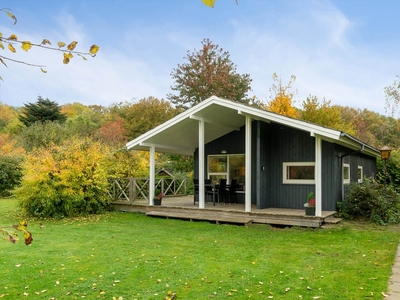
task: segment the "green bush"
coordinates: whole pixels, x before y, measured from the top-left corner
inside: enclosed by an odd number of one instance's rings
[[[10,196],[13,189],[20,184],[21,179],[22,175],[21,167],[22,159],[21,157],[5,156],[0,156],[0,197],[5,197]]]
[[[400,195],[394,190],[392,186],[382,184],[367,178],[365,178],[362,183],[351,183],[350,190],[343,203],[339,203],[338,208],[340,217],[349,219],[357,219],[362,218],[381,225],[400,223]]]
[[[15,190],[15,194],[20,201],[21,212],[38,217],[68,217],[99,213],[111,207],[108,193],[108,174],[107,170],[109,151],[99,143],[93,142],[87,139],[73,139],[60,146],[54,145],[46,148],[36,149],[28,154],[23,165],[23,176],[21,186]]]
[[[395,190],[400,193],[400,150],[392,150],[391,153],[390,159],[387,161],[386,166],[386,170],[384,164],[382,160],[380,159],[377,160],[378,173],[377,174],[378,181],[384,184],[385,183],[389,185],[392,185]]]

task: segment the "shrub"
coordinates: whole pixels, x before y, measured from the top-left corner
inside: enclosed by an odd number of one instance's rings
[[[392,185],[394,189],[398,192],[400,192],[400,151],[398,150],[392,150],[390,158],[387,162],[386,169],[384,163],[379,159],[377,160],[378,172],[377,177],[379,182],[388,184]]]
[[[10,196],[13,189],[20,183],[22,175],[21,167],[22,159],[21,157],[5,156],[0,156],[0,196],[3,197]]]
[[[20,199],[20,205],[23,213],[39,217],[67,217],[98,213],[110,208],[110,200],[107,194],[108,189],[107,168],[108,149],[103,148],[100,143],[96,143],[86,139],[74,139],[60,146],[53,145],[46,148],[34,149],[27,157],[23,166],[23,176],[21,186],[15,191],[15,195]]]
[[[400,223],[400,195],[390,186],[379,183],[367,178],[366,177],[362,183],[351,183],[349,194],[346,197],[344,202],[339,204],[338,208],[340,216],[345,218],[352,219],[363,218],[378,224],[385,225],[389,224]]]

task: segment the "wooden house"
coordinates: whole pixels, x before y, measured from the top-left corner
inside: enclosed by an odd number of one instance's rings
[[[154,156],[156,152],[176,153],[194,156],[195,178],[199,178],[199,209],[204,208],[206,196],[204,190],[205,179],[216,181],[221,178],[226,178],[228,183],[235,178],[242,190],[238,192],[237,202],[243,201],[245,212],[250,212],[254,204],[258,209],[274,207],[299,209],[303,207],[309,193],[313,192],[315,196],[315,216],[321,216],[323,210],[336,210],[337,201],[342,201],[346,187],[352,181],[360,182],[365,177],[376,177],[376,158],[380,156],[380,151],[343,132],[238,103],[213,96],[189,109],[128,143],[126,148],[150,151],[150,190],[154,186],[155,168]],[[149,204],[153,204],[151,198]]]

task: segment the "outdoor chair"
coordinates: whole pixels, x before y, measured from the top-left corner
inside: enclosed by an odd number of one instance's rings
[[[199,192],[199,180],[197,179],[193,179],[194,187],[194,206],[196,202],[196,198],[198,202]]]
[[[236,196],[237,180],[232,178],[231,183],[227,190],[225,195],[228,196],[228,202],[231,203],[236,203]]]
[[[216,189],[215,194],[216,198],[217,196],[218,204],[221,202],[225,202],[226,186],[227,179],[220,179],[219,181],[219,185],[215,187]],[[215,206],[215,203],[214,204]]]
[[[211,202],[214,200],[212,200],[213,198],[213,192],[214,194],[213,190],[212,183],[211,179],[205,179],[205,193],[206,201],[208,196],[211,197]]]

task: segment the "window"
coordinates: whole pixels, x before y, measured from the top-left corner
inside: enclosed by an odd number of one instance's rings
[[[217,183],[221,179],[226,178],[229,183],[233,179],[237,179],[238,184],[245,184],[245,154],[237,154],[227,155],[208,155],[208,173],[209,179],[211,179],[213,183]]]
[[[350,165],[348,164],[343,164],[343,183],[345,184],[349,184],[350,182]]]
[[[358,176],[357,174],[358,178],[358,182],[361,183],[362,183],[363,179],[363,168],[362,166],[358,166]]]
[[[283,162],[283,184],[315,184],[315,162]]]

